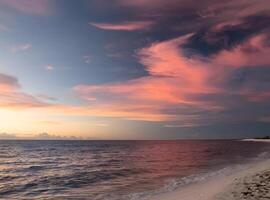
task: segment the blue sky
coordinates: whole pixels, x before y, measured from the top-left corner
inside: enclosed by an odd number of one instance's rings
[[[135,2],[126,0],[107,1],[103,0],[0,0],[0,118],[3,122],[0,126],[0,132],[14,134],[19,137],[32,137],[36,134],[44,132],[53,135],[70,137],[70,136],[99,139],[150,139],[201,138],[229,138],[250,137],[269,134],[270,128],[269,102],[270,96],[270,60],[267,56],[270,52],[269,28],[270,17],[269,13],[270,5],[267,0],[243,0],[221,2],[216,0],[204,0],[200,4],[192,0],[170,0],[165,2],[160,0],[139,0]]]

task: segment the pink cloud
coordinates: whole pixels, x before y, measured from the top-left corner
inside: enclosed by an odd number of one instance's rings
[[[95,110],[96,115],[127,118],[132,119],[154,121],[177,121],[177,127],[183,127],[201,125],[211,123],[201,115],[192,115],[188,112],[177,112],[167,113],[166,110],[181,108],[180,109],[186,108],[190,111],[196,111],[214,113],[218,113],[227,108],[222,101],[208,101],[202,98],[197,98],[198,95],[225,95],[229,93],[228,89],[224,88],[224,84],[233,69],[243,67],[247,64],[269,64],[267,57],[269,49],[264,44],[265,36],[261,34],[253,37],[249,40],[239,45],[231,51],[221,52],[213,56],[211,59],[207,60],[198,56],[186,57],[181,46],[186,43],[188,39],[191,35],[184,36],[170,40],[161,42],[156,42],[149,46],[138,51],[139,62],[144,65],[150,76],[148,76],[126,81],[108,84],[98,85],[79,85],[73,88],[77,95],[89,103],[88,110]],[[244,88],[238,92],[248,100],[255,100],[264,98],[268,98],[268,94],[260,94],[255,92],[252,96],[244,95]],[[249,51],[247,48],[255,49],[257,51]],[[176,125],[168,125],[169,128]],[[213,121],[217,119],[212,118]]]
[[[161,121],[166,120],[169,116],[161,113],[155,112],[155,106],[147,105],[140,105],[131,107],[122,105],[121,110],[117,109],[114,105],[110,105],[82,106],[77,106],[58,104],[47,103],[47,102],[43,100],[52,100],[52,97],[48,97],[43,95],[35,96],[23,92],[20,85],[15,77],[3,74],[0,74],[0,108],[6,110],[22,110],[29,109],[34,110],[38,112],[46,112],[47,114],[56,115],[63,114],[73,116],[95,116],[118,117],[126,117],[130,119],[142,120]]]
[[[54,70],[54,66],[52,65],[47,65],[46,67],[45,65],[45,69],[48,71],[53,71]]]
[[[230,50],[224,50],[217,55],[218,56],[213,56],[213,64],[218,65],[223,65],[236,68],[247,66],[269,65],[270,65],[270,61],[269,57],[270,53],[270,46],[266,46],[267,35],[263,34],[259,34],[251,38],[247,41],[235,47],[234,49]]]
[[[133,21],[131,22],[126,22],[115,24],[117,23],[88,23],[91,25],[101,29],[109,30],[124,31],[128,31],[141,30],[150,28],[153,24],[153,22],[149,21]]]
[[[142,8],[159,8],[165,6],[163,5],[171,6],[175,6],[177,5],[177,1],[175,0],[166,1],[158,0],[139,0],[135,1],[123,0],[119,0],[117,1],[123,5],[135,7]],[[179,0],[182,1],[183,3],[183,0]]]
[[[137,78],[131,80],[98,85],[78,85],[73,88],[79,98],[85,101],[87,105],[77,106],[45,103],[40,99],[31,95],[22,92],[17,80],[13,77],[5,75],[0,76],[0,107],[8,109],[29,108],[41,109],[49,114],[58,114],[65,113],[65,115],[82,116],[116,117],[133,120],[156,121],[168,121],[166,127],[188,127],[208,124],[217,119],[209,114],[221,113],[228,106],[221,101],[212,101],[202,98],[198,98],[198,96],[209,95],[219,95],[223,96],[235,94],[224,87],[224,83],[232,70],[245,67],[249,63],[256,65],[269,63],[267,58],[269,46],[265,45],[266,35],[260,34],[253,37],[229,51],[222,51],[208,59],[197,56],[187,57],[183,46],[191,36],[192,34],[165,41],[153,43],[147,47],[143,48],[138,51],[138,59],[148,73],[148,76]],[[264,101],[269,99],[269,92],[261,92],[244,90],[247,88],[241,88],[237,93],[251,102],[257,102]]]
[[[243,91],[241,94],[244,96],[251,102],[259,103],[264,101],[266,102],[270,100],[270,91],[257,92],[255,91]]]
[[[2,74],[0,72],[0,87],[1,91],[16,89],[20,87],[20,86],[17,79],[14,77],[8,75]]]
[[[190,121],[186,122],[182,122],[181,124],[167,124],[163,127],[170,128],[183,128],[190,127],[194,127],[202,125],[206,125],[205,123],[203,124],[198,123]]]
[[[183,94],[200,92],[207,93],[217,92],[217,88],[211,86],[208,82],[209,76],[212,74],[209,66],[199,59],[188,59],[182,54],[178,47],[185,42],[187,37],[180,37],[180,38],[158,43],[154,43],[150,47],[142,49],[138,53],[140,61],[145,67],[145,69],[149,72],[150,76],[119,83],[104,85],[100,85],[92,86],[82,85],[75,87],[75,91],[78,91],[84,98],[89,96],[91,94],[108,93],[120,95],[126,95],[130,99],[138,99],[161,102],[174,103],[185,102],[194,104],[185,98]]]
[[[53,1],[47,0],[1,0],[0,3],[23,13],[34,15],[46,15],[50,13],[51,11],[51,2]]]
[[[16,78],[8,75],[2,74],[0,74],[0,107],[3,109],[12,109],[10,110],[23,109],[30,108],[47,106],[48,105],[44,102],[40,101],[35,97],[31,95],[25,93],[21,91],[21,88]]]
[[[134,1],[126,0],[117,0],[117,3],[122,6],[129,8],[136,9],[138,15],[143,16],[148,16],[155,17],[158,19],[163,18],[163,16],[166,21],[167,16],[173,15],[173,13],[178,14],[180,13],[184,15],[191,13],[196,13],[201,19],[205,20],[210,18],[212,22],[224,21],[241,18],[254,15],[268,14],[270,10],[270,4],[269,0],[236,0],[238,1],[232,0],[223,1],[215,0],[204,0],[199,3],[195,0],[166,0],[168,1],[160,0],[138,0]],[[192,26],[196,26],[195,22],[190,22]]]
[[[239,19],[233,19],[235,20],[230,20],[218,23],[219,24],[214,25],[211,29],[211,31],[215,32],[219,32],[226,29],[226,27],[237,26],[243,24],[243,21]]]
[[[81,85],[74,87],[75,92],[83,99],[89,102],[91,107],[95,108],[99,114],[98,107],[106,117],[107,113],[111,115],[118,114],[116,116],[131,119],[137,119],[153,121],[173,120],[177,118],[182,120],[188,116],[178,116],[174,114],[164,114],[163,110],[176,106],[184,107],[189,106],[200,109],[213,110],[221,109],[216,105],[210,105],[205,102],[190,98],[190,95],[200,93],[209,94],[217,92],[219,89],[209,84],[208,80],[214,75],[212,70],[209,66],[199,59],[189,59],[185,57],[179,49],[189,36],[186,36],[163,42],[153,44],[149,47],[140,50],[138,54],[140,61],[145,67],[145,69],[149,72],[150,76],[139,78],[132,80],[123,82],[101,85]]]
[[[111,104],[113,105],[106,104],[108,105],[82,106],[59,105],[52,105],[48,107],[44,108],[39,108],[43,110],[45,109],[48,113],[55,114],[60,114],[65,113],[65,115],[78,116],[91,116],[106,117],[123,118],[132,120],[155,121],[159,121],[174,120],[173,116],[163,113],[159,112],[158,108],[154,106],[144,105],[133,105],[135,106],[125,105],[118,105],[118,107],[114,106],[117,104]],[[120,107],[121,106],[121,109],[119,109]]]

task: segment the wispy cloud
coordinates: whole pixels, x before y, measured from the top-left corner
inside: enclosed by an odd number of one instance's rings
[[[33,15],[46,15],[50,13],[52,8],[52,1],[48,0],[1,0],[0,3],[0,5],[8,6],[9,7],[15,9],[20,12]]]
[[[269,37],[265,34],[261,34],[253,37],[249,40],[244,43],[237,46],[231,50],[227,50],[227,49],[221,51],[218,56],[214,56],[213,61],[218,65],[225,65],[237,68],[245,66],[253,66],[270,65],[270,60],[267,55],[270,55],[270,46],[266,46],[267,37]]]
[[[11,49],[12,52],[15,53],[19,52],[24,51],[30,50],[32,47],[33,46],[29,43],[24,43],[26,44],[21,44],[12,46]]]
[[[52,65],[46,65],[45,68],[45,70],[49,71],[53,71],[54,70],[54,66]]]
[[[42,95],[37,95],[37,98],[40,98],[41,100],[50,101],[57,101],[58,99],[54,97],[46,95],[40,94]]]
[[[178,128],[193,127],[201,125],[200,124],[189,122],[190,123],[175,124],[167,124],[163,127],[170,128]]]
[[[111,126],[107,123],[92,123],[91,126],[96,127],[106,127]]]
[[[129,22],[115,23],[92,23],[94,22],[89,23],[89,24],[98,28],[107,30],[124,31],[128,31],[141,30],[145,30],[150,28],[153,24],[153,22],[151,21],[127,21]]]
[[[250,95],[257,99],[268,98],[267,88],[263,91],[254,91],[251,86],[252,82],[246,82],[246,86],[242,84],[241,88],[237,90],[229,90],[227,83],[235,69],[244,69],[247,65],[251,67],[259,65],[269,65],[269,59],[267,59],[269,46],[265,45],[266,36],[263,34],[258,34],[243,42],[237,45],[229,51],[225,50],[213,55],[207,59],[199,55],[195,55],[187,57],[184,46],[188,43],[192,35],[182,36],[174,39],[161,42],[156,42],[149,46],[138,51],[139,60],[145,67],[149,74],[148,76],[127,81],[100,85],[79,85],[74,88],[75,92],[83,99],[89,103],[88,109],[99,115],[119,117],[130,119],[153,121],[174,121],[176,125],[166,125],[166,127],[188,127],[208,124],[221,120],[247,120],[242,111],[242,116],[234,115],[235,119],[229,118],[223,113],[231,112],[237,104],[232,104],[231,101],[242,101],[242,109],[248,110],[248,102],[252,102]],[[258,112],[254,119],[260,115]],[[224,99],[229,94],[231,95]]]
[[[259,33],[232,48],[227,52],[225,57],[231,57],[230,52],[241,55],[245,61],[238,59],[237,64],[224,58],[224,51],[221,51],[207,58],[203,57],[198,54],[187,56],[185,49],[186,43],[190,42],[191,34],[160,42],[155,42],[148,46],[139,50],[137,55],[140,62],[148,73],[148,76],[137,78],[130,80],[112,83],[97,85],[77,85],[74,89],[78,97],[86,101],[87,105],[76,106],[60,104],[49,104],[43,99],[24,93],[21,89],[17,79],[11,76],[3,74],[0,75],[0,107],[6,109],[27,109],[34,108],[52,115],[64,113],[67,116],[94,116],[123,118],[132,120],[155,121],[165,121],[174,123],[167,123],[166,127],[170,128],[199,126],[212,123],[218,120],[255,120],[261,118],[261,113],[257,113],[253,115],[245,115],[249,110],[250,103],[252,103],[254,108],[263,101],[269,99],[269,88],[265,87],[258,91],[256,86],[259,80],[247,80],[235,89],[228,85],[228,80],[230,80],[235,70],[246,69],[249,63],[248,59],[254,57],[262,58],[252,60],[249,68],[254,69],[258,69],[257,65],[266,64],[269,47],[265,41],[268,39],[265,34]],[[230,112],[234,112],[234,109],[241,109],[244,111],[234,114],[234,119],[230,118]]]
[[[39,121],[39,123],[47,125],[59,125],[62,123],[59,121],[46,120],[44,121]]]
[[[43,107],[48,105],[48,104],[29,94],[25,93],[22,91],[17,79],[15,77],[8,75],[4,74],[0,74],[0,107],[3,109],[7,109],[11,110],[22,109],[39,107]]]
[[[125,118],[155,121],[172,120],[178,118],[177,114],[166,113],[165,110],[171,107],[184,107],[189,106],[200,109],[216,109],[217,105],[207,105],[206,103],[189,97],[190,95],[198,93],[210,94],[215,92],[219,89],[209,84],[208,80],[212,73],[208,65],[199,60],[192,60],[184,57],[177,47],[185,42],[187,37],[180,37],[180,38],[158,43],[153,43],[150,47],[142,49],[139,53],[140,61],[146,68],[150,76],[120,83],[93,86],[81,85],[73,89],[84,99],[94,98],[98,100],[94,108],[101,107],[106,116],[106,108],[111,108],[107,112],[112,114],[112,110],[118,111],[118,114]]]
[[[84,57],[83,55],[83,60],[86,64],[90,64],[92,61],[91,56],[89,55],[85,55]]]
[[[195,11],[200,17],[204,18],[215,17],[222,14],[222,17],[227,17],[229,18],[233,16],[246,16],[265,11],[269,10],[269,5],[270,5],[268,0],[260,0],[256,1],[252,0],[244,0],[246,1],[239,0],[237,1],[233,0],[229,0],[225,2],[221,2],[217,0],[203,0],[201,4],[199,4],[194,0],[171,0],[167,1],[159,0],[139,0],[135,1],[125,0],[116,0],[120,5],[135,8],[146,11],[151,11],[151,13],[158,13],[160,17],[160,15],[168,15],[173,13],[182,11],[184,15],[187,12]]]
[[[250,103],[252,103],[254,108],[262,102],[268,100],[270,96],[268,88],[257,90],[256,83],[257,85],[259,80],[247,80],[235,89],[231,89],[228,83],[235,70],[246,69],[248,64],[251,69],[258,69],[257,65],[268,64],[267,56],[269,51],[269,45],[265,42],[267,38],[264,34],[260,33],[237,45],[229,51],[227,50],[221,51],[207,58],[198,55],[186,56],[185,46],[193,35],[191,34],[160,42],[155,42],[148,46],[139,50],[138,53],[139,62],[145,67],[149,75],[144,77],[137,78],[130,80],[107,84],[97,85],[77,85],[74,89],[79,98],[83,99],[88,104],[79,106],[46,103],[46,99],[41,99],[37,96],[28,95],[22,91],[16,78],[5,74],[0,74],[0,107],[6,109],[30,109],[34,108],[52,115],[64,113],[68,116],[94,116],[123,118],[132,120],[155,121],[166,121],[175,123],[167,123],[166,127],[187,127],[210,124],[219,120],[252,120],[260,119],[260,112],[251,116],[244,113],[248,112]],[[238,62],[224,60],[232,55],[229,53],[239,54],[242,59],[237,59]],[[233,112],[235,108],[245,110],[234,115],[235,119],[230,118],[229,112]],[[249,61],[248,58],[260,58]]]

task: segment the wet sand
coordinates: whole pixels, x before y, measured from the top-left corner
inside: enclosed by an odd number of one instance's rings
[[[158,195],[149,200],[241,200],[245,199],[250,200],[263,200],[270,199],[270,160],[265,160],[258,163],[254,163],[249,165],[244,169],[236,172],[228,176],[215,177],[205,182],[194,184],[178,190],[164,194]]]

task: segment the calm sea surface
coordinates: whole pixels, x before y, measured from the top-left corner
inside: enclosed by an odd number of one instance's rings
[[[196,141],[191,141],[0,141],[0,199],[54,199],[52,200],[73,199],[106,200],[137,200],[146,199],[151,195],[176,189],[185,185],[204,180],[212,176],[229,173],[233,170],[240,168],[249,162],[255,162],[269,156],[270,150],[270,144],[268,143],[233,141],[224,141],[212,140]]]

